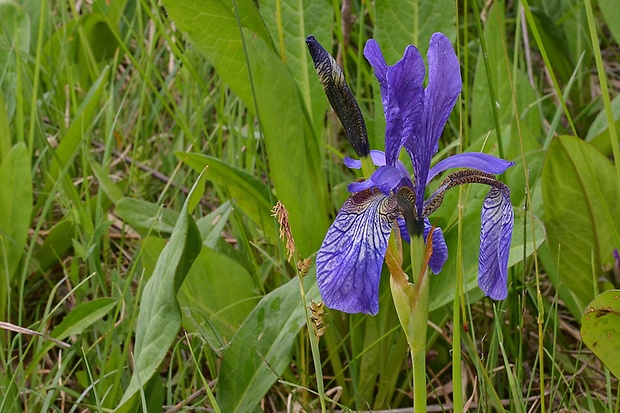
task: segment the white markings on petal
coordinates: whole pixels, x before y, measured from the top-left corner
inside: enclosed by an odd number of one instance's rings
[[[507,275],[508,259],[514,222],[514,215],[509,196],[509,191],[508,187],[498,188],[492,187],[484,201],[481,214],[481,234],[479,264],[479,285],[485,294],[496,300],[506,299],[507,294]]]
[[[364,313],[376,315],[378,311],[378,290],[380,275],[393,222],[397,214],[397,204],[395,198],[386,196],[377,191],[365,190],[351,196],[345,203],[328,231],[316,258],[318,286],[324,301],[328,307],[349,313]]]

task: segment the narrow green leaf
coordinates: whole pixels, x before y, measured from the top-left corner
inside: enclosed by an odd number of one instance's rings
[[[200,233],[192,217],[188,213],[188,201],[186,201],[182,209],[178,220],[168,243],[160,255],[152,275],[146,284],[142,296],[136,330],[136,337],[134,357],[135,368],[131,380],[116,411],[131,411],[136,402],[135,397],[142,386],[148,382],[155,373],[164,359],[178,332],[181,324],[181,313],[176,294],[189,271],[201,248]],[[190,193],[195,190],[196,184]]]
[[[217,158],[211,156],[195,153],[177,152],[177,157],[195,170],[199,172],[207,168],[205,175],[211,181],[227,189],[236,205],[261,228],[272,242],[276,242],[277,233],[274,219],[271,215],[272,202],[268,187],[258,179],[243,170],[236,168]]]
[[[472,94],[472,118],[471,134],[472,138],[486,137],[490,131],[495,131],[496,127],[493,108],[497,108],[500,129],[507,125],[512,125],[510,139],[502,133],[503,142],[509,143],[505,146],[503,156],[507,159],[514,159],[521,155],[521,143],[524,151],[537,150],[540,146],[536,139],[541,130],[540,112],[529,108],[538,98],[532,88],[523,72],[519,69],[513,70],[512,64],[504,49],[507,40],[504,14],[502,8],[496,3],[489,10],[488,15],[484,28],[484,35],[490,72],[495,91],[495,103],[491,98],[489,81],[482,53],[480,53],[477,61]],[[520,128],[516,127],[514,100],[521,117]],[[514,87],[514,97],[509,81],[511,77]],[[492,136],[491,141],[494,145],[497,139]],[[521,130],[521,138],[516,134]],[[507,67],[506,59],[510,63]]]
[[[65,317],[61,323],[54,328],[52,335],[55,339],[62,340],[73,335],[78,335],[109,313],[117,304],[118,299],[109,297],[103,297],[87,302],[78,305]]]
[[[105,87],[109,71],[109,67],[105,67],[98,79],[93,84],[84,98],[66,133],[61,137],[60,142],[56,150],[56,155],[53,160],[48,176],[52,179],[56,178],[62,166],[66,164],[75,152],[82,139],[87,139],[88,135],[86,132],[92,127],[92,123],[93,117],[99,107],[99,101]],[[49,186],[51,189],[51,182]]]
[[[6,287],[12,285],[12,279],[21,259],[28,237],[28,231],[30,226],[33,200],[33,193],[30,166],[30,158],[25,143],[17,143],[8,153],[0,166],[0,297],[0,319],[4,319],[4,313],[7,302]]]
[[[611,140],[610,137],[609,125],[606,113],[604,109],[599,112],[589,128],[585,140],[592,143],[603,155],[608,156],[612,154]],[[620,130],[620,94],[611,101],[611,107],[616,128],[616,130]]]
[[[620,290],[608,290],[599,295],[589,303],[580,320],[582,325],[581,330],[582,340],[616,377],[620,379],[620,359],[618,356],[618,344],[620,341]]]
[[[200,231],[202,240],[204,245],[213,249],[215,249],[218,239],[220,239],[224,227],[228,221],[228,218],[233,210],[233,206],[228,200],[214,211],[208,214],[208,215],[197,220],[197,225]]]
[[[273,291],[263,298],[243,323],[225,353],[220,370],[217,398],[219,407],[225,412],[254,412],[260,401],[289,364],[292,354],[292,348],[298,333],[305,324],[305,312],[301,303],[299,279],[292,279],[286,284]],[[303,279],[307,300],[318,300],[319,295],[315,280],[315,268]]]
[[[98,183],[105,193],[110,199],[115,206],[123,196],[122,190],[113,182],[108,175],[107,171],[100,165],[92,159],[90,159],[90,165],[96,178]]]
[[[595,289],[594,280],[603,275],[603,265],[613,263],[613,249],[619,244],[617,223],[620,222],[620,186],[611,162],[590,145],[575,137],[561,136],[551,142],[543,168],[542,189],[544,212],[544,220],[553,260],[559,262],[558,274],[548,274],[557,288],[563,286],[569,290],[559,288],[560,297],[566,301],[574,315],[578,317],[586,304],[594,298]]]

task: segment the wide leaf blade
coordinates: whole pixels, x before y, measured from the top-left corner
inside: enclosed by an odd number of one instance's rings
[[[135,369],[128,387],[119,405],[118,411],[130,411],[133,405],[134,397],[156,372],[177,335],[181,324],[181,312],[176,296],[177,292],[190,269],[201,248],[201,239],[199,230],[188,211],[188,201],[186,201],[182,209],[169,241],[160,256],[151,277],[147,282],[142,295],[136,330],[136,336],[134,356]]]
[[[270,293],[260,301],[241,326],[225,353],[220,370],[217,399],[219,407],[226,412],[252,412],[283,371],[288,367],[292,354],[292,348],[298,334],[306,320],[300,294],[299,279],[293,279]],[[304,286],[307,300],[318,300],[319,295],[315,280],[315,268],[304,279]]]
[[[617,224],[620,220],[620,187],[615,170],[610,161],[595,149],[592,145],[574,137],[560,136],[551,143],[544,163],[542,177],[542,190],[544,210],[544,221],[547,232],[551,255],[550,259],[559,264],[558,273],[549,272],[550,278],[559,290],[560,297],[566,302],[575,317],[580,316],[583,309],[594,297],[595,289],[594,280],[603,275],[603,265],[613,263],[613,250],[618,244],[618,231]]]
[[[617,378],[620,378],[620,359],[618,356],[618,344],[620,341],[620,290],[608,290],[597,296],[587,307],[581,319],[581,335],[584,342],[593,352]]]

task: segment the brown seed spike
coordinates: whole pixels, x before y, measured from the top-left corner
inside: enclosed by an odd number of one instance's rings
[[[279,236],[281,240],[286,240],[286,247],[288,254],[287,260],[290,261],[296,249],[294,239],[290,227],[288,217],[288,213],[286,209],[282,203],[279,200],[272,209],[272,216],[276,217],[278,221],[279,227]]]

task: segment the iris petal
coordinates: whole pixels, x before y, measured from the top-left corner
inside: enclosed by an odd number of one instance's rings
[[[448,248],[443,235],[442,229],[437,226],[433,232],[432,244],[433,242],[433,252],[429,261],[429,266],[433,273],[437,274],[440,273],[444,265],[448,258]],[[410,243],[410,238],[405,221],[401,216],[397,219],[401,236],[407,243]],[[432,226],[428,218],[424,218],[424,238],[426,242],[429,233]]]
[[[403,175],[403,170],[399,167],[389,166],[385,165],[380,167],[374,172],[368,180],[360,182],[354,182],[348,185],[348,190],[351,192],[358,192],[372,187],[376,187],[387,196],[395,189],[404,178],[409,179],[405,168],[405,175]]]
[[[438,147],[438,142],[448,118],[461,91],[462,85],[459,62],[449,39],[441,33],[434,33],[431,38],[427,55],[428,65],[428,85],[424,94],[425,98],[423,114],[416,128],[412,139],[405,140],[405,147],[411,157],[414,166],[415,186],[418,213],[422,213],[424,193],[431,160]]]
[[[380,275],[393,222],[397,213],[397,204],[394,198],[385,196],[377,191],[368,190],[353,195],[346,201],[329,229],[316,257],[317,283],[325,304],[330,308],[349,313],[363,313],[376,315],[378,311],[378,290]]]
[[[511,166],[515,163],[488,154],[473,152],[471,153],[463,153],[451,156],[437,163],[430,170],[427,179],[427,184],[436,176],[440,173],[448,169],[457,168],[467,168],[476,169],[483,172],[495,175],[498,175],[506,171]]]
[[[432,240],[433,250],[431,257],[428,264],[433,273],[438,274],[442,269],[448,258],[448,248],[444,238],[443,233],[440,227],[436,227],[433,232]],[[426,241],[432,227],[432,226],[428,218],[424,218],[424,236]]]
[[[387,97],[384,107],[386,122],[386,133],[385,137],[386,153],[386,160],[388,165],[393,165],[397,159],[406,139],[410,139],[413,133],[414,126],[419,120],[424,108],[424,94],[423,83],[425,70],[424,62],[417,49],[411,45],[406,48],[402,59],[387,69]]]
[[[514,222],[514,214],[509,196],[509,191],[507,187],[501,189],[492,187],[484,201],[481,216],[481,231],[478,284],[485,294],[496,300],[506,299],[507,294],[507,276],[508,260]]]

